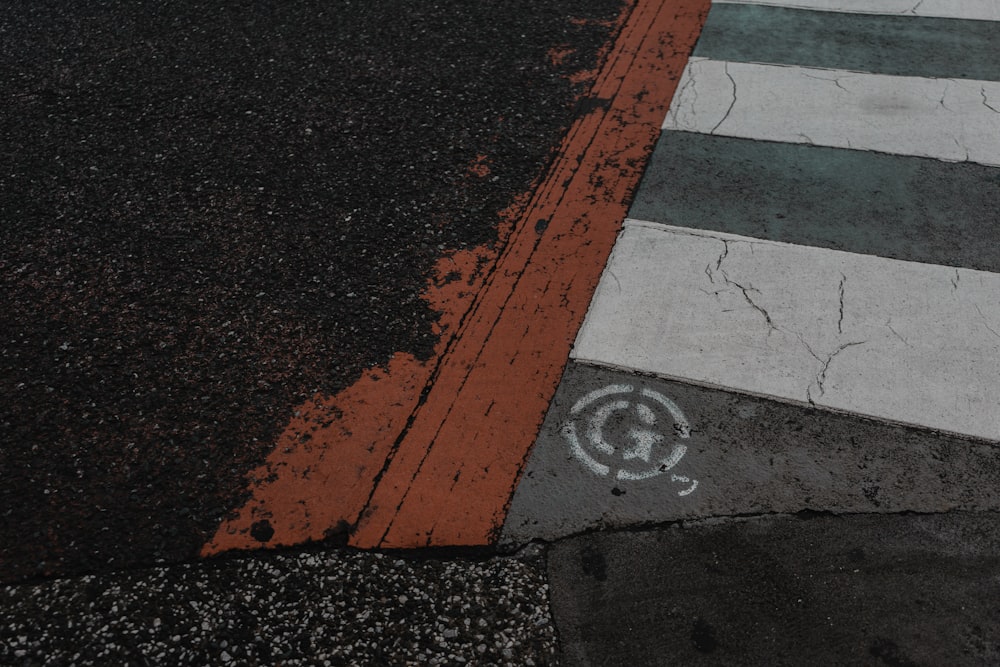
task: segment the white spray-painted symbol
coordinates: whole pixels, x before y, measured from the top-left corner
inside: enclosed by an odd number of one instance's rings
[[[673,423],[673,435],[680,440],[690,438],[690,427],[683,413],[673,401],[660,393],[646,388],[640,390],[636,399],[634,386],[626,384],[613,384],[590,392],[578,400],[570,410],[571,420],[561,429],[575,457],[594,473],[600,476],[612,476],[619,480],[643,480],[662,474],[672,469],[686,453],[687,447],[673,438],[668,438],[657,426],[657,411],[668,413]],[[618,446],[609,442],[606,431],[610,420],[617,413],[630,412],[637,418],[638,424],[618,435]],[[670,481],[689,485],[677,495],[687,496],[697,488],[698,481],[672,473]],[[579,438],[578,423],[584,427],[584,442]]]

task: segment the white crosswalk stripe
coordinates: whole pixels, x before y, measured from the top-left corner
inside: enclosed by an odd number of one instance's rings
[[[721,61],[693,57],[687,68],[662,128],[734,137],[864,150],[1000,166],[1000,82],[895,76],[856,72]]]
[[[630,219],[619,238],[572,354],[576,361],[640,373],[994,441],[1000,438],[1000,274],[783,243]],[[680,131],[761,141],[804,144],[1000,167],[1000,82],[906,76],[694,57],[690,61],[663,126],[667,133]],[[994,3],[959,3],[829,2],[757,3],[841,11],[902,12],[995,19]]]
[[[1000,5],[994,0],[716,0],[715,4],[751,4],[780,7],[864,14],[906,15],[926,17],[1000,21]]]
[[[1000,432],[996,378],[1000,377],[1000,274],[902,261],[630,220],[618,241],[572,355],[579,361],[652,373],[656,375],[976,437],[996,439]]]

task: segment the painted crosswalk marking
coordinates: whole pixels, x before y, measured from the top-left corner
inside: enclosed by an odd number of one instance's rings
[[[1000,6],[993,0],[715,0],[715,4],[747,4],[850,13],[896,15],[1000,21]]]
[[[554,539],[584,530],[684,519],[820,509],[833,512],[994,511],[1000,506],[1000,390],[1000,216],[1000,71],[995,70],[996,17],[983,13],[994,4],[878,0],[800,3],[715,3],[667,115],[660,140],[575,343],[570,362],[514,499],[505,528],[505,540]],[[691,426],[687,457],[666,475],[638,481],[590,473],[567,453],[565,430],[580,395],[619,385],[652,387],[682,404]],[[619,436],[645,427],[626,398],[608,396],[609,410],[628,422],[613,433]],[[699,479],[698,492],[682,501],[676,486],[683,478]],[[921,13],[949,13],[948,20],[921,18]]]
[[[1000,82],[891,76],[857,72],[731,62],[691,58],[662,128],[752,139],[874,151],[939,159],[954,162],[968,161],[1000,167]]]
[[[1000,366],[1000,274],[875,256],[893,244],[850,240],[853,253],[829,249],[837,222],[831,219],[813,247],[633,220],[626,224],[595,298],[574,350],[577,360],[639,370],[678,379],[991,440],[1000,440],[1000,405],[995,388]],[[920,69],[920,60],[902,66],[880,62],[878,52],[869,56],[871,71],[797,66],[794,51],[781,51],[781,63],[733,61],[702,56],[729,50],[725,30],[716,30],[688,64],[663,126],[667,136],[690,133],[801,145],[837,163],[829,148],[979,164],[988,168],[1000,166],[1000,81],[880,73],[879,69]],[[719,3],[706,24],[706,33],[741,16],[768,26],[821,25],[822,12],[777,10],[729,11],[735,4],[765,4],[850,12],[866,7],[884,13],[925,11],[957,18],[1000,19],[974,3],[925,2],[905,8],[886,1],[870,3],[834,2]],[[934,37],[930,19],[894,20],[893,27],[914,25],[917,36],[900,30],[895,52]],[[890,233],[930,245],[936,242],[932,226],[917,228],[912,216]],[[868,191],[862,181],[840,178],[847,197],[874,203],[880,190]],[[650,205],[657,198],[670,201],[677,189],[660,188],[650,197],[639,193],[640,209],[669,211],[671,204]],[[950,31],[982,32],[982,22],[940,22]],[[883,25],[884,19],[861,17],[852,24],[861,33]],[[822,207],[824,196],[810,189],[802,212]],[[764,197],[735,211],[751,216],[767,197],[768,184],[763,183]],[[892,189],[902,176],[877,174],[871,178]],[[961,72],[961,61],[944,59],[932,66]],[[942,226],[962,209],[935,212]],[[987,187],[975,195],[997,203],[996,189]],[[996,207],[988,205],[970,213],[995,218]],[[877,214],[862,207],[856,213],[860,225]],[[782,34],[777,41],[794,45],[793,36]],[[791,224],[809,226],[805,213]],[[985,219],[969,225],[985,232]],[[697,219],[677,223],[696,228]]]
[[[617,244],[572,353],[577,361],[651,373],[655,375],[993,440],[1000,439],[1000,401],[995,388],[1000,373],[1000,274],[902,261],[629,220]]]
[[[1000,18],[993,3],[804,1],[798,2],[718,2],[710,14],[702,40],[688,64],[663,125],[662,145],[688,147],[706,164],[690,177],[656,173],[658,168],[684,169],[658,154],[633,206],[660,221],[627,220],[572,352],[575,360],[990,440],[1000,441],[1000,404],[996,384],[1000,371],[1000,279],[990,255],[965,250],[991,238],[1000,199],[995,184],[1000,156],[1000,72],[981,79],[969,78],[956,41],[945,39],[953,53],[926,65],[936,71],[955,71],[951,78],[919,75],[922,60],[903,56],[941,31],[989,39],[995,26],[982,22]],[[796,60],[844,62],[844,54],[821,44],[797,50],[793,25],[822,31],[830,21],[855,28],[862,51],[868,34],[890,25],[889,60],[878,51],[853,56],[866,70],[796,65]],[[878,205],[887,189],[901,203],[919,179],[922,190],[962,183],[950,207],[925,206],[881,227]],[[769,182],[741,172],[719,154],[728,147],[741,151],[735,161],[767,168],[754,154],[780,158],[780,168],[797,175]],[[750,30],[776,29],[775,44],[758,47],[731,37],[738,18],[754,23]],[[719,59],[714,53],[738,53],[777,58],[776,62]],[[686,135],[754,141],[744,145],[691,142]],[[946,229],[962,232],[963,249],[950,249],[940,236]],[[718,196],[735,175],[744,195]],[[879,13],[948,17],[955,20],[875,17]],[[834,19],[831,13],[862,12],[856,19]],[[726,233],[733,228],[754,230],[752,237]],[[825,208],[841,212],[816,225]],[[883,156],[840,160],[838,150],[846,154]],[[826,204],[831,195],[859,205]],[[861,175],[845,173],[847,163],[861,168]],[[959,201],[971,198],[979,202],[965,208]],[[838,44],[855,38],[837,33]],[[962,268],[966,262],[992,271]]]

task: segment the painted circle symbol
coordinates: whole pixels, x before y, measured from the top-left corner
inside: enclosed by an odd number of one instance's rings
[[[561,430],[575,457],[598,476],[611,476],[619,480],[643,480],[665,473],[674,467],[686,453],[687,448],[683,441],[690,437],[690,427],[683,413],[673,401],[662,394],[647,388],[636,390],[631,384],[613,384],[590,392],[578,400],[570,410],[571,418]],[[691,481],[684,477],[672,475],[673,481]],[[694,490],[695,483],[684,495]]]

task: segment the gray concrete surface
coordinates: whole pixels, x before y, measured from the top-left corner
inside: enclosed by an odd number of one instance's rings
[[[857,513],[1000,511],[1000,447],[993,443],[965,439],[724,391],[573,363],[567,369],[511,505],[501,542],[512,547],[536,539],[553,540],[587,531],[658,523],[683,519],[813,511]],[[624,454],[636,447],[636,434],[651,430],[664,438],[651,449],[649,470],[659,473],[647,479],[620,479],[618,469],[638,470],[647,464],[641,459],[624,460]],[[603,429],[603,440],[615,449],[610,455],[602,453],[588,441],[590,419],[605,405],[624,400],[631,404],[609,413]],[[683,414],[689,427],[688,438],[681,437],[669,415],[641,393],[646,390],[671,399]],[[593,471],[575,452],[566,426],[577,423],[577,437],[584,451],[610,465],[607,474]],[[592,392],[611,386],[632,388],[599,398],[575,415],[572,407]],[[668,470],[658,470],[678,445],[686,448],[682,457]],[[637,405],[648,404],[657,419],[653,426],[641,420]]]

